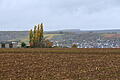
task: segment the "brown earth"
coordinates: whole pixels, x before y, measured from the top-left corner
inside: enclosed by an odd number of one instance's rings
[[[0,49],[0,80],[120,80],[120,49]],[[93,50],[93,54],[92,52]]]
[[[107,38],[120,38],[120,34],[104,34],[103,36]]]

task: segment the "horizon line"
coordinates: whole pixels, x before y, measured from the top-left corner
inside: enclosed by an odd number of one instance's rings
[[[108,30],[120,30],[120,29],[74,29],[70,28],[72,29],[65,29],[53,30],[44,30],[47,31],[55,31],[68,30],[74,30],[87,31],[98,31],[103,30],[101,31]],[[0,30],[1,31],[30,31],[28,30]]]

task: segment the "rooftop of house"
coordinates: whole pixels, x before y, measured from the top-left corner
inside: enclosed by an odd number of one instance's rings
[[[0,44],[11,44],[18,43],[18,41],[1,41]]]

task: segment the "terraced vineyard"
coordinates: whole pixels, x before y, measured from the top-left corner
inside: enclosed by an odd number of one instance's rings
[[[120,80],[120,49],[64,49],[60,48],[62,49],[0,49],[0,80]]]

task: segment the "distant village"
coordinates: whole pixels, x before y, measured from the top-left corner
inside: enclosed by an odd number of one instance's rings
[[[113,40],[107,40],[97,39],[95,40],[90,40],[92,41],[86,40],[79,41],[73,40],[74,41],[70,40],[61,40],[63,41],[52,40],[54,45],[52,46],[58,46],[62,48],[72,48],[72,44],[76,44],[77,48],[120,48],[120,40],[115,40],[117,39]]]
[[[78,34],[72,35],[74,34],[70,35],[72,34],[68,35],[67,33],[67,35],[63,35],[60,37],[56,37],[51,40],[53,42],[53,46],[58,46],[62,48],[72,48],[72,44],[73,46],[74,44],[78,47],[76,48],[120,48],[120,37],[118,36],[114,37],[116,36],[113,37],[105,37],[100,35],[104,35],[100,33],[85,33],[83,34]],[[112,35],[110,32],[108,35]],[[116,35],[116,33],[114,34]]]
[[[120,34],[118,33],[106,33],[108,34],[107,36],[109,37],[106,37],[105,38],[104,33],[91,32],[79,33],[78,32],[74,33],[76,31],[67,32],[62,31],[56,32],[52,32],[53,35],[54,34],[61,34],[57,36],[52,37],[54,38],[48,39],[45,38],[43,32],[44,34],[43,26],[45,26],[41,23],[42,24],[35,25],[34,28],[29,31],[29,44],[24,43],[26,42],[22,42],[19,40],[14,41],[16,40],[4,41],[0,41],[0,48],[120,48]],[[115,36],[111,37],[110,36],[114,35]],[[51,34],[52,33],[47,33],[47,34]]]

